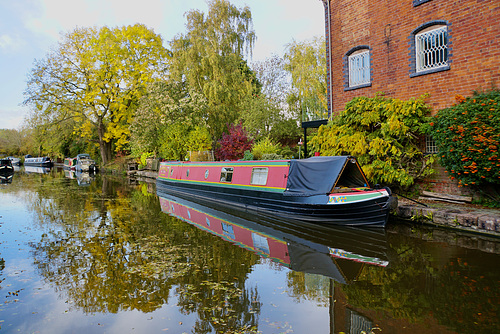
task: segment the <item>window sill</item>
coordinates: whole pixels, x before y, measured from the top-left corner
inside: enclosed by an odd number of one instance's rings
[[[371,87],[372,84],[370,83],[366,84],[364,84],[351,87],[348,87],[344,88],[344,91],[349,91],[363,88],[370,87]]]
[[[416,72],[414,73],[410,73],[410,78],[426,75],[439,72],[446,71],[450,70],[450,65],[446,65],[448,66],[445,66],[428,70],[424,71]]]

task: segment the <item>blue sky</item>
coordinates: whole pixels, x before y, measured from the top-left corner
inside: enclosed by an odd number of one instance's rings
[[[105,26],[114,27],[138,23],[142,23],[161,35],[164,41],[171,40],[176,34],[185,32],[185,13],[193,8],[206,12],[208,7],[205,0],[27,0],[0,0],[0,128],[19,129],[28,110],[20,105],[24,99],[23,92],[26,87],[26,79],[35,59],[43,59],[51,48],[55,47],[62,33],[70,31],[76,27]],[[251,61],[262,60],[274,54],[282,55],[286,44],[294,40],[308,40],[316,36],[324,36],[324,8],[321,0],[229,0],[238,7],[249,6],[252,12],[254,28],[257,38]]]

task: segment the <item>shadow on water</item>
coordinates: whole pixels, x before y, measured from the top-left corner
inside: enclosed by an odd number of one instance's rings
[[[160,332],[168,327],[170,332],[215,333],[266,333],[305,332],[313,326],[321,333],[416,333],[490,333],[499,331],[498,312],[500,284],[500,241],[392,221],[385,229],[361,229],[323,226],[276,219],[207,206],[163,192],[156,193],[154,184],[127,185],[129,180],[98,175],[78,183],[76,175],[52,168],[48,173],[16,173],[11,184],[2,185],[1,196],[13,203],[23,203],[23,208],[10,209],[4,200],[0,205],[5,243],[0,243],[0,253],[5,261],[0,271],[0,291],[34,290],[30,283],[9,273],[19,271],[18,259],[24,257],[27,272],[32,266],[38,283],[46,292],[44,298],[20,296],[24,309],[16,308],[16,303],[4,304],[0,317],[7,320],[0,325],[5,332],[32,332],[50,323],[45,332],[69,332],[60,316],[50,315],[50,310],[63,306],[72,317],[71,332],[125,332],[133,327],[148,332]],[[121,324],[120,331],[113,327],[96,330],[87,319],[98,316],[103,323]],[[23,242],[30,246],[25,253],[13,254],[8,240]],[[145,315],[143,320],[134,319],[134,325],[126,324],[126,317],[137,313]],[[33,308],[44,315],[34,319]],[[30,232],[29,237],[18,234],[17,230]]]

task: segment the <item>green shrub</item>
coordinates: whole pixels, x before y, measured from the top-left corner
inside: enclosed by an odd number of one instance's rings
[[[368,179],[373,183],[380,183],[407,187],[412,185],[416,179],[428,175],[432,172],[430,165],[433,161],[433,156],[425,157],[419,146],[427,116],[431,112],[424,100],[425,96],[407,101],[398,100],[377,95],[373,98],[361,97],[356,98],[347,103],[345,110],[326,125],[319,128],[317,135],[310,140],[312,151],[319,152],[323,155],[351,155],[357,158]]]
[[[474,92],[473,96],[466,98],[457,94],[457,104],[439,111],[436,116],[429,125],[429,131],[438,146],[440,163],[447,171],[451,179],[457,179],[460,185],[500,184],[500,156],[498,152],[500,145],[500,90],[494,89],[488,92]]]
[[[242,160],[249,161],[253,160],[253,155],[250,150],[246,150],[244,153],[244,156]]]
[[[283,156],[280,155],[276,153],[267,153],[262,155],[262,160],[282,160],[284,159]]]
[[[254,157],[254,159],[258,160],[262,160],[264,155],[267,154],[278,154],[278,153],[281,148],[282,147],[278,144],[274,144],[268,137],[265,137],[257,142],[253,147],[252,149],[252,153]]]

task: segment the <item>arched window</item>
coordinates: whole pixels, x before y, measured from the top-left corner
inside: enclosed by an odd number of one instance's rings
[[[370,50],[368,46],[359,46],[350,50],[346,54],[344,58],[345,88],[347,90],[371,86],[371,63]]]
[[[432,73],[449,69],[451,51],[449,37],[449,28],[446,22],[442,21],[434,21],[421,26],[413,31],[411,40],[412,42],[411,76],[415,76],[425,74]]]

